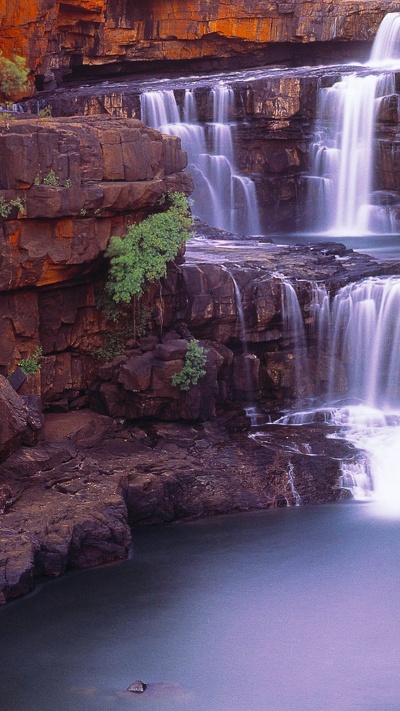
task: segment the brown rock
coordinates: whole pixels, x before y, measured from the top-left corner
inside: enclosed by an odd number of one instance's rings
[[[0,461],[4,460],[14,451],[19,447],[23,440],[25,431],[27,427],[28,416],[28,409],[23,401],[4,377],[0,375]]]
[[[166,342],[157,345],[155,351],[154,357],[164,361],[177,360],[184,359],[187,349],[188,345],[188,341],[183,339],[178,339],[176,340],[169,340]]]
[[[23,119],[13,122],[9,131],[0,132],[0,197],[7,201],[18,199],[24,204],[25,213],[11,214],[7,220],[0,220],[0,248],[2,256],[0,272],[0,291],[25,286],[56,283],[82,273],[105,251],[112,234],[123,234],[127,225],[121,213],[129,213],[137,219],[154,207],[161,196],[171,189],[191,193],[191,177],[181,172],[186,164],[186,154],[181,150],[179,138],[162,135],[133,119],[121,122],[109,117],[85,118],[85,125],[75,119],[51,119],[45,122],[38,119]],[[110,174],[110,164],[117,166]]]
[[[126,390],[135,391],[142,391],[146,390],[150,387],[152,366],[154,358],[153,351],[145,354],[144,355],[130,358],[121,368],[118,375],[118,381]]]

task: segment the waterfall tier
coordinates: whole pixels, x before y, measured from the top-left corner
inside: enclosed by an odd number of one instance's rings
[[[360,500],[375,499],[385,513],[400,514],[400,368],[399,364],[400,342],[400,277],[370,278],[342,287],[331,302],[324,286],[314,286],[311,311],[313,317],[312,342],[317,351],[316,362],[324,360],[328,362],[326,375],[327,389],[324,405],[319,408],[290,413],[279,419],[277,423],[285,425],[302,425],[325,422],[336,432],[335,436],[345,439],[363,451],[355,459],[342,462],[342,486],[351,490],[355,498]],[[345,390],[336,386],[338,364],[342,364],[346,372],[347,386]]]
[[[395,60],[400,59],[400,12],[388,13],[384,18],[378,30],[371,53],[369,64],[374,65],[381,63],[386,63]]]
[[[167,134],[180,136],[183,148],[187,151],[189,164],[188,168],[192,174],[195,187],[193,195],[194,204],[193,213],[209,225],[231,232],[246,234],[260,234],[260,226],[255,185],[249,177],[239,174],[235,167],[234,144],[234,127],[230,120],[233,115],[233,90],[227,85],[220,84],[210,91],[210,99],[212,103],[213,121],[204,125],[199,123],[194,92],[190,89],[184,90],[184,99],[182,109],[178,105],[173,90],[144,91],[141,96],[141,115],[144,123]]]
[[[399,230],[398,217],[391,207],[394,201],[392,195],[374,194],[379,185],[374,185],[374,171],[376,119],[382,97],[389,96],[395,93],[395,75],[391,72],[376,74],[371,67],[371,72],[365,75],[365,70],[345,76],[331,87],[320,88],[318,100],[316,135],[311,151],[312,163],[308,203],[313,223],[311,229],[337,236],[356,236],[374,233],[391,233]],[[400,13],[389,13],[381,24],[375,40],[368,65],[372,67],[387,65],[400,57]]]

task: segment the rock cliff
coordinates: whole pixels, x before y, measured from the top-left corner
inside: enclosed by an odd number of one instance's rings
[[[96,335],[104,326],[104,319],[95,304],[95,279],[83,277],[98,266],[112,234],[121,235],[128,225],[141,219],[154,209],[160,197],[171,191],[191,192],[191,177],[181,169],[186,165],[186,154],[181,150],[179,138],[163,136],[135,120],[120,121],[104,118],[92,118],[81,124],[80,120],[17,119],[0,121],[0,203],[2,211],[0,228],[0,372],[6,375],[42,342],[46,354],[52,354],[43,371],[43,380],[51,392],[62,372],[72,387],[93,372],[93,359],[88,356],[96,347]],[[61,327],[63,334],[55,335]]]
[[[11,2],[0,0],[0,48],[9,57],[15,52],[27,58],[29,66],[39,78],[39,85],[48,84],[72,71],[77,74],[86,69],[96,74],[110,70],[115,71],[136,65],[141,68],[148,62],[175,62],[188,65],[192,60],[222,66],[236,62],[241,66],[295,59],[305,44],[314,46],[302,56],[327,56],[334,51],[322,47],[328,42],[332,47],[337,43],[336,57],[344,59],[346,42],[370,43],[385,13],[400,9],[399,3],[392,0],[386,2],[343,0],[334,3],[329,0],[300,0],[285,2],[261,2],[257,0],[240,0],[234,3],[172,0],[167,6],[163,0],[142,0],[133,3],[129,0],[35,0]]]

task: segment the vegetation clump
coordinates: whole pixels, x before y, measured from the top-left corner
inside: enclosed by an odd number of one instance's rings
[[[205,366],[207,358],[206,349],[202,346],[200,346],[198,340],[194,339],[189,342],[185,356],[184,365],[181,371],[172,375],[171,381],[173,386],[182,391],[188,391],[192,385],[196,385],[201,377],[203,377],[206,373]]]
[[[53,169],[51,169],[48,173],[48,174],[43,177],[43,183],[44,185],[59,186],[59,177],[58,177]]]
[[[167,263],[173,260],[192,233],[192,220],[185,195],[181,193],[173,193],[166,196],[170,207],[164,212],[153,214],[140,223],[130,226],[124,238],[113,236],[106,254],[110,259],[110,269],[106,289],[116,303],[130,303],[133,296],[140,296],[143,292],[145,282],[154,282],[166,275]]]
[[[42,351],[42,347],[38,346],[32,355],[20,361],[19,366],[25,374],[33,374],[37,373],[41,369]]]
[[[15,207],[21,214],[25,214],[25,209],[23,204],[20,198],[13,199],[7,202],[3,197],[0,197],[0,217],[6,219],[10,214]]]
[[[0,93],[3,98],[7,99],[11,97],[13,93],[19,93],[25,91],[28,87],[28,75],[29,71],[26,65],[26,61],[22,56],[15,55],[13,59],[8,59],[1,55],[0,56]]]

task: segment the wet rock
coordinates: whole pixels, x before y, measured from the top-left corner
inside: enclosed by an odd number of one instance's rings
[[[294,505],[293,486],[304,504],[335,501],[339,494],[340,459],[356,455],[354,448],[345,442],[325,438],[326,428],[320,425],[299,428],[265,427],[262,439],[257,441],[234,427],[225,427],[224,419],[194,424],[153,423],[140,428],[91,413],[79,412],[46,415],[45,430],[48,439],[33,449],[21,448],[9,457],[2,467],[0,478],[0,590],[3,601],[29,592],[37,575],[58,576],[70,568],[80,568],[109,562],[126,556],[131,543],[130,525],[161,523],[189,517],[273,507],[281,504]]]
[[[142,693],[146,690],[147,686],[148,685],[139,680],[137,680],[131,684],[130,685],[126,690],[126,691],[136,693]]]

